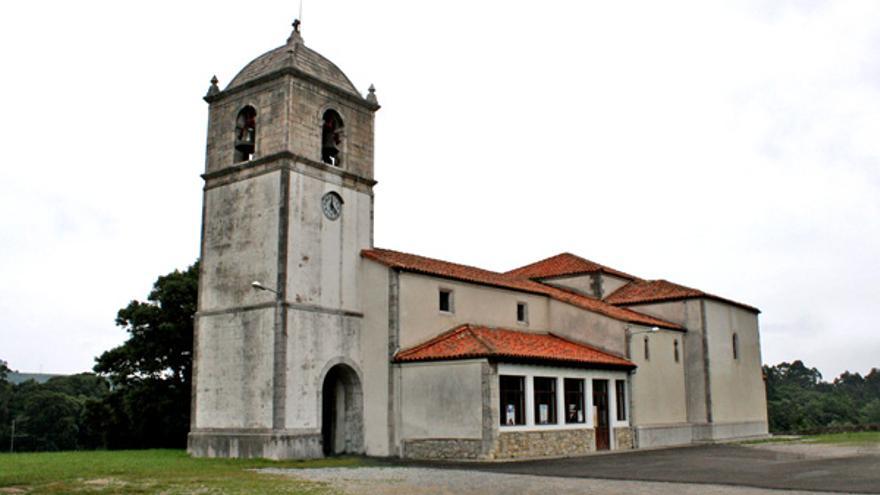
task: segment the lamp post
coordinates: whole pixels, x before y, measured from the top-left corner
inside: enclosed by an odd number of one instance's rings
[[[629,420],[633,438],[633,448],[637,448],[639,444],[638,430],[635,425],[635,410],[633,396],[633,388],[632,381],[636,371],[634,368],[630,373],[629,379],[627,381],[627,391],[629,411]],[[642,334],[652,334],[657,332],[661,329],[656,326],[646,329],[632,331],[631,327],[627,325],[625,329],[625,347],[626,357],[630,360],[632,355],[631,348],[632,336]]]
[[[258,290],[265,291],[273,293],[277,295],[280,295],[278,291],[274,289],[264,286],[261,282],[257,281],[253,281],[250,286],[256,290]]]

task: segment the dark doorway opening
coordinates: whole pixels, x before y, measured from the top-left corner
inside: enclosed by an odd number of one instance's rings
[[[595,425],[596,445],[596,450],[609,450],[610,446],[609,412],[608,407],[608,380],[593,380],[593,408]]]
[[[330,455],[363,453],[363,401],[361,383],[355,371],[347,365],[339,364],[330,369],[325,377],[322,387],[321,430],[324,455]]]

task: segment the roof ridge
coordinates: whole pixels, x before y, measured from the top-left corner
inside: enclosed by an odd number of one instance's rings
[[[418,351],[452,336],[469,329],[470,324],[466,323],[455,326],[450,329],[440,333],[425,341],[409,348],[396,352],[394,358]]]
[[[468,325],[469,329],[472,336],[482,345],[486,348],[487,352],[494,353],[499,352],[496,346],[493,345],[488,342],[479,335],[469,323]],[[481,327],[490,330],[492,330],[488,327]]]
[[[440,259],[418,254],[384,248],[372,247],[374,248],[364,249],[360,253],[369,252],[382,251],[386,252],[416,257],[431,261],[454,265],[481,271],[493,274],[503,278],[507,278],[504,273],[486,269],[473,265],[469,265],[457,262]]]

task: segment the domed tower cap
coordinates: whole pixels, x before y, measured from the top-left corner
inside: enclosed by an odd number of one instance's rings
[[[355,86],[339,67],[315,51],[305,46],[300,30],[301,23],[298,19],[293,22],[293,30],[286,44],[263,54],[246,65],[230,82],[225,91],[257,80],[265,76],[288,69],[293,69],[298,72],[332,86],[347,93],[361,97]]]

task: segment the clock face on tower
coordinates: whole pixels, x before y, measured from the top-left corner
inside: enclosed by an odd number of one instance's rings
[[[343,201],[340,195],[334,192],[328,192],[322,198],[322,209],[325,216],[331,220],[335,220],[339,218],[341,214]]]

